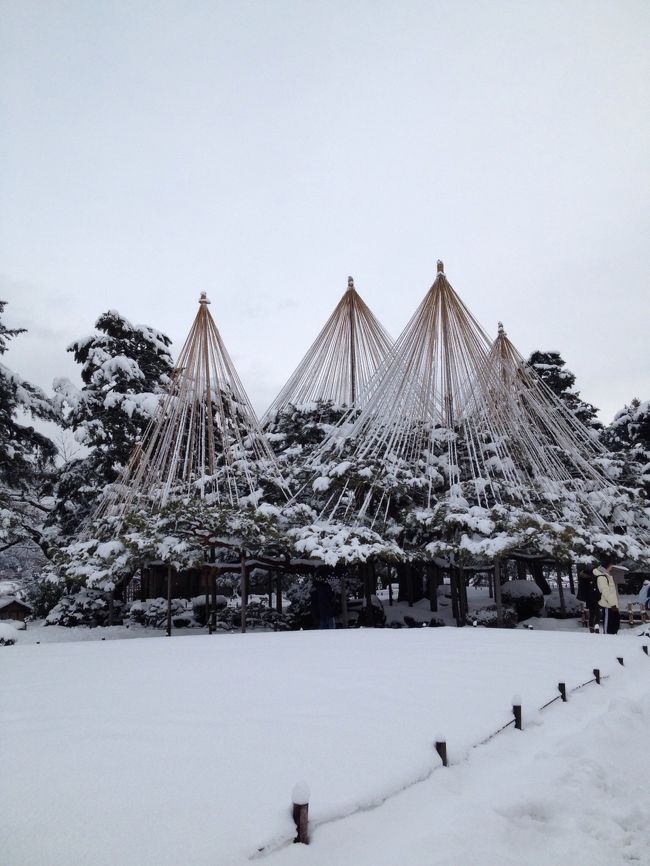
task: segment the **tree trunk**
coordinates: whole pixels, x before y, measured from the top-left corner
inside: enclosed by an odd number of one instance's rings
[[[241,627],[240,629],[242,633],[246,633],[246,619],[248,595],[246,561],[246,555],[244,550],[242,549],[240,553],[241,574],[240,581],[241,605]]]
[[[550,595],[551,591],[551,588],[543,573],[542,563],[538,561],[531,561],[531,573],[536,584],[542,591],[545,596]]]
[[[427,563],[425,566],[425,570],[427,577],[430,608],[432,612],[438,612],[437,593],[439,582],[439,569],[434,563]]]
[[[570,590],[571,594],[575,595],[575,587],[573,571],[573,566],[570,562],[567,567]]]
[[[566,615],[566,606],[565,602],[563,582],[562,577],[562,568],[558,563],[556,570],[561,612],[563,617],[567,616]]]
[[[503,626],[503,608],[501,592],[501,561],[497,558],[494,564],[494,594],[497,611],[497,622],[500,627]]]

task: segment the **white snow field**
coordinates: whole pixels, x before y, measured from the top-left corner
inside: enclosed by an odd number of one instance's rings
[[[650,863],[650,658],[641,651],[650,640],[629,631],[615,637],[548,631],[424,628],[282,633],[28,644],[0,647],[0,863],[7,866],[235,866],[251,862],[319,866],[465,866],[479,861],[483,866],[608,866]],[[291,818],[291,791],[303,779],[310,786],[310,846],[290,843],[296,832]],[[472,748],[513,718],[510,705],[517,692],[524,703],[524,731],[509,728],[486,744]],[[572,688],[592,678],[596,666],[607,679],[588,685],[539,713],[536,709],[556,695],[559,680]],[[441,736],[447,740],[451,766],[444,769],[432,745]]]

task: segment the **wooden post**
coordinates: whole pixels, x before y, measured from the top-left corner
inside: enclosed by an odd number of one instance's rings
[[[276,610],[278,613],[282,613],[282,575],[279,571],[276,578]]]
[[[494,570],[488,572],[488,587],[489,599],[494,597]]]
[[[172,566],[168,564],[167,571],[167,636],[171,636],[172,624],[172,607],[171,603],[172,599]]]
[[[407,595],[408,603],[408,607],[413,607],[414,598],[413,575],[412,565],[408,562],[405,566],[406,570]]]
[[[389,605],[391,608],[393,605],[393,571],[392,566],[388,566],[388,575],[389,581],[388,585]]]
[[[342,627],[346,630],[349,626],[347,596],[347,582],[345,573],[342,573],[340,580],[341,608]]]
[[[308,815],[310,791],[308,786],[303,781],[295,785],[292,793],[293,807],[293,819],[296,826],[297,834],[294,840],[295,843],[309,844],[308,829]]]
[[[559,684],[558,682],[558,690],[559,690],[562,702],[566,702],[567,700],[566,684],[564,682],[560,682]]]
[[[246,633],[246,628],[247,596],[248,592],[247,583],[246,558],[245,551],[242,547],[240,554],[241,572],[240,584],[241,602],[241,633]]]
[[[211,627],[211,631],[216,631],[217,603],[217,577],[216,573],[212,573],[211,587],[212,599],[211,622],[210,620]]]
[[[468,610],[467,588],[466,577],[463,565],[463,561],[461,556],[458,563],[458,576],[459,598],[459,609],[460,619],[459,626],[466,626],[466,617]]]
[[[435,743],[435,747],[437,752],[441,759],[443,767],[448,767],[448,762],[446,741],[441,739],[437,739]]]
[[[450,563],[448,571],[450,584],[450,589],[452,608],[452,615],[455,620],[457,625],[459,624],[459,611],[458,590],[454,567]]]
[[[521,699],[517,695],[513,699],[513,704],[512,708],[515,721],[515,729],[519,730],[523,730],[522,723],[522,712]]]
[[[503,608],[501,590],[501,561],[497,557],[494,564],[494,594],[497,611],[497,622],[500,627],[503,626]]]
[[[205,608],[206,624],[210,635],[212,631],[211,626],[210,596],[209,580],[208,575],[208,571],[204,566],[203,571],[205,598]]]
[[[601,684],[600,671],[600,670],[595,668],[593,671],[594,676],[596,684]]]
[[[624,666],[624,658],[622,657],[617,657],[617,660],[621,666]]]
[[[643,645],[642,648],[643,652],[647,655],[649,654],[648,645]]]
[[[428,563],[425,566],[425,570],[427,578],[430,611],[434,612],[437,611],[437,582],[433,565]]]
[[[567,616],[566,615],[566,605],[565,601],[563,584],[562,575],[562,570],[559,564],[557,565],[556,572],[560,603],[560,609],[563,617]]]
[[[114,592],[110,591],[109,595],[108,604],[108,625],[111,626],[114,624]]]
[[[367,591],[367,603],[370,609],[372,601],[372,596],[377,594],[377,579],[376,574],[375,561],[372,559],[367,561],[367,574],[368,578]]]
[[[350,346],[350,406],[354,406],[356,402],[356,379],[357,375],[356,364],[356,337],[355,326],[354,305],[352,302],[353,295],[350,296],[349,310]],[[354,287],[352,277],[348,277],[348,289],[353,291]]]

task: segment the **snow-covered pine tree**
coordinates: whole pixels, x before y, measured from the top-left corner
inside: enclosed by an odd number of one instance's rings
[[[602,437],[603,444],[622,459],[622,468],[621,483],[641,491],[650,502],[650,401],[641,402],[638,398],[634,399],[616,414],[611,424],[603,432]]]
[[[57,489],[56,504],[51,520],[53,527],[66,537],[73,535],[81,523],[91,511],[107,485],[115,481],[150,421],[169,382],[174,363],[169,350],[171,340],[166,335],[148,325],[133,325],[117,311],[110,310],[99,317],[95,325],[98,333],[74,342],[68,349],[81,366],[82,387],[80,391],[68,379],[56,379],[54,386],[64,425],[74,431],[75,439],[89,451],[85,457],[69,461],[62,471]]]
[[[41,530],[49,507],[47,498],[51,493],[53,464],[56,448],[50,440],[31,426],[19,423],[23,416],[51,420],[55,420],[55,411],[51,401],[41,389],[25,380],[0,363],[0,551],[12,549],[21,544],[37,544],[45,553],[48,547]],[[0,354],[7,352],[9,340],[25,332],[25,329],[8,329],[1,319],[6,303],[0,300]]]
[[[528,363],[537,373],[549,389],[563,401],[581,423],[598,430],[602,429],[602,425],[597,419],[597,408],[581,399],[580,392],[575,389],[575,375],[566,367],[566,363],[559,352],[537,350],[530,355]]]

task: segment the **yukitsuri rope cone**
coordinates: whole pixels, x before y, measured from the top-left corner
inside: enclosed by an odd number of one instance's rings
[[[606,475],[608,457],[595,438],[549,390],[513,347],[502,328],[494,345],[447,281],[442,262],[438,262],[437,278],[392,349],[386,369],[380,369],[368,387],[366,403],[359,413],[350,413],[314,453],[306,465],[306,487],[321,494],[319,523],[356,524],[398,538],[409,523],[426,523],[430,535],[463,528],[495,536],[495,518],[522,526],[530,516],[539,524],[556,520],[553,532],[562,537],[566,526],[572,533],[578,524],[606,534],[617,491]],[[620,515],[625,529],[631,518]]]
[[[384,360],[392,345],[391,338],[355,289],[353,278],[349,276],[347,289],[321,331],[303,359],[262,418],[261,425],[265,427],[290,405],[299,408],[322,402],[338,407],[362,406],[365,402],[365,390],[369,381]]]
[[[202,291],[198,312],[179,357],[168,391],[119,480],[103,501],[96,516],[121,517],[136,504],[146,510],[161,510],[170,500],[185,497],[204,499],[210,504],[238,507],[258,497],[261,478],[271,482],[281,490],[285,488],[279,469],[234,366],[208,308],[209,302],[206,293]]]

